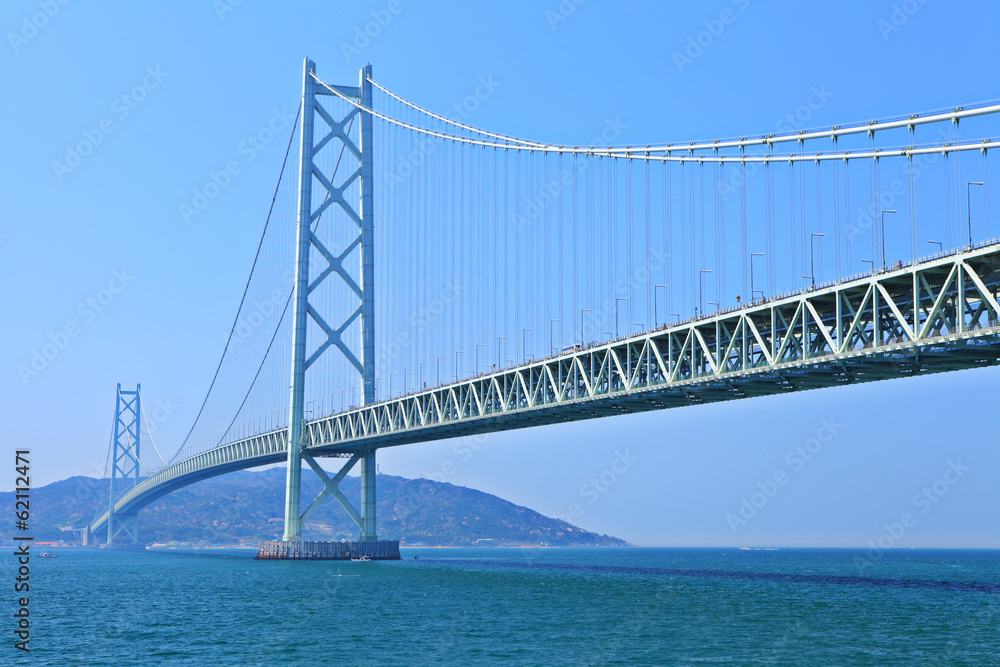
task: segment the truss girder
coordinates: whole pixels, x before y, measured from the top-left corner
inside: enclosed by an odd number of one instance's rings
[[[974,367],[1000,363],[1000,246],[994,245],[843,283],[835,284],[633,336],[622,340],[573,351],[306,423],[304,454],[311,456],[348,456],[375,448],[562,422]],[[190,457],[141,482],[116,504],[117,514],[129,514],[177,487],[223,472],[284,460],[287,444],[287,429],[256,436]],[[97,530],[107,519],[107,512],[91,528]]]

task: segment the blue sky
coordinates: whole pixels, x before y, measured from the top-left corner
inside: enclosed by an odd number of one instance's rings
[[[683,3],[511,2],[507,3],[315,2],[58,3],[6,2],[0,12],[3,141],[0,263],[7,321],[0,331],[0,404],[10,449],[29,447],[35,485],[103,469],[116,382],[143,384],[147,407],[159,400],[166,416],[155,435],[162,450],[173,450],[192,422],[229,330],[283,155],[284,138],[241,153],[246,138],[272,122],[279,127],[300,96],[302,57],[311,57],[324,80],[353,84],[363,63],[372,62],[377,80],[424,107],[444,112],[469,95],[483,76],[500,84],[475,112],[474,124],[512,135],[568,144],[586,143],[609,117],[628,124],[618,143],[638,144],[770,133],[820,89],[826,98],[802,122],[812,128],[1000,99],[999,47],[991,31],[1000,11],[987,1],[768,3],[752,0]],[[894,546],[999,546],[997,475],[1000,457],[989,422],[1000,370],[986,369],[492,435],[476,441],[423,444],[380,452],[380,470],[409,477],[428,475],[487,491],[550,515],[573,514],[575,524],[643,544],[863,546],[888,534],[905,511],[916,515]],[[200,215],[186,223],[178,209],[216,171],[234,159],[242,169]],[[781,471],[789,477],[760,510],[735,532],[727,516]],[[17,369],[53,339],[66,344],[41,372],[25,381]],[[807,460],[794,452],[823,430],[831,438]],[[95,146],[70,167],[66,149],[87,137]],[[943,478],[948,492],[924,502],[917,496]],[[378,17],[385,23],[366,44],[357,33]],[[1,488],[13,486],[12,466]]]

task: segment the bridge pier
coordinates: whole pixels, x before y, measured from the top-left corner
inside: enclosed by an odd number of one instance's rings
[[[360,559],[379,560],[400,560],[399,541],[361,541],[326,542],[308,541],[260,541],[255,559],[262,560],[356,560]]]
[[[375,450],[369,450],[361,460],[361,516],[362,520],[360,540],[364,542],[377,541],[376,524],[376,475]]]

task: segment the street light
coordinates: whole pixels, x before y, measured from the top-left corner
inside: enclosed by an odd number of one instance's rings
[[[812,282],[812,286],[814,289],[816,281],[815,279],[814,258],[814,247],[813,240],[817,237],[824,237],[825,233],[810,233],[810,277]],[[884,244],[884,237],[883,242]]]
[[[874,273],[874,260],[865,259],[861,259],[859,260],[863,263],[867,263],[871,265],[871,272]]]
[[[500,341],[503,340],[508,340],[508,336],[501,336],[503,337],[498,337],[498,358],[497,356],[498,362],[497,361],[499,367],[501,364],[501,359],[502,359],[500,351]]]
[[[943,252],[943,243],[939,241],[930,240],[926,241],[930,244],[935,244],[939,247],[939,252]]]
[[[426,362],[419,362],[419,378],[422,388],[426,388],[426,384],[423,380],[423,367],[429,364]]]
[[[479,348],[484,347],[485,347],[485,344],[476,344],[476,370],[477,374],[480,373],[479,356]]]
[[[458,381],[461,376],[459,369],[459,365],[458,356],[464,354],[464,351],[455,351],[455,380]]]
[[[390,373],[389,382],[389,398],[393,398],[392,384],[392,380],[394,376],[398,375],[398,373],[392,372],[394,373]]]
[[[591,308],[581,309],[581,316],[580,339],[581,347],[585,343],[584,332],[584,323],[583,312],[593,312]]]
[[[716,307],[716,311],[720,310],[721,308],[719,303],[717,302],[708,301],[707,303],[710,305],[714,305]]]
[[[967,202],[968,224],[969,242],[969,246],[973,245],[972,244],[971,221],[971,205],[970,196],[971,186],[974,185],[985,186],[984,182],[967,182]]]
[[[550,355],[555,353],[553,339],[553,324],[556,322],[562,322],[562,320],[557,318],[558,319],[550,319]]]
[[[753,259],[755,256],[759,256],[763,257],[765,253],[750,253],[750,272],[751,294],[751,303],[753,300],[755,292],[760,292],[762,297],[764,296],[764,292],[761,290],[755,290],[753,286],[754,284],[754,278]]]
[[[404,371],[404,383],[403,394],[405,395],[407,392],[407,377],[406,373],[409,372],[407,371],[412,372],[413,368],[405,368]]]
[[[615,333],[615,337],[618,338],[619,334],[619,311],[618,306],[619,302],[629,300],[626,298],[620,297],[616,298],[615,307],[616,314]]]
[[[703,282],[704,274],[708,273],[712,273],[712,270],[699,270],[699,310],[703,312],[704,311],[703,298]]]
[[[659,325],[658,319],[657,310],[658,303],[656,297],[656,289],[661,288],[667,289],[667,285],[654,285],[654,327]]]
[[[890,209],[891,210],[883,210],[881,213],[881,233],[882,259],[883,271],[886,267],[885,252],[885,242],[884,219],[884,215],[887,213],[891,213],[895,214],[898,211]]]
[[[523,361],[526,361],[527,356],[526,347],[526,332],[535,330],[532,328],[525,328],[522,332],[522,347]]]
[[[437,357],[437,363],[436,361],[437,369],[437,383],[439,387],[441,383],[440,374],[440,362],[447,359],[445,358],[447,357]]]
[[[679,313],[674,313],[670,312],[672,313],[668,313],[668,317],[671,316],[675,316],[679,324],[681,317]]]

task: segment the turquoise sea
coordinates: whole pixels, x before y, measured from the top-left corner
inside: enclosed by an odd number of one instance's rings
[[[31,663],[98,665],[171,664],[212,665],[317,664],[508,664],[531,665],[718,664],[847,665],[1000,664],[1000,551],[902,550],[869,555],[859,550],[780,549],[769,550],[644,548],[618,549],[403,549],[404,559],[392,563],[253,561],[251,550],[111,552],[62,549],[57,559],[31,559]],[[8,631],[3,662],[16,653]],[[3,568],[13,586],[13,569]]]

